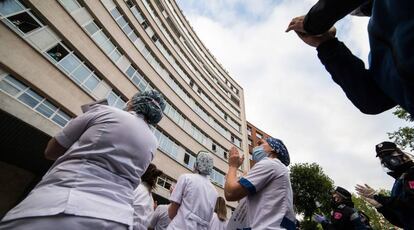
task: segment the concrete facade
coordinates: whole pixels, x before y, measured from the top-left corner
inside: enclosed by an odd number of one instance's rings
[[[156,89],[164,95],[169,105],[166,115],[154,130],[160,143],[154,162],[173,183],[182,173],[190,173],[195,155],[199,150],[208,150],[214,157],[215,169],[211,179],[220,195],[223,196],[224,177],[227,170],[227,150],[234,145],[247,157],[249,152],[243,90],[212,55],[197,36],[174,0],[139,1],[135,0],[103,0],[99,1],[69,0],[46,1],[42,0],[5,0],[9,4],[0,10],[0,99],[2,115],[14,121],[6,127],[10,130],[22,126],[33,130],[33,139],[53,136],[66,124],[69,119],[81,114],[80,106],[98,99],[107,98],[113,106],[121,108],[128,99],[137,92],[152,88]],[[22,183],[27,185],[38,179],[50,163],[45,161],[36,173],[26,168],[24,163],[15,162],[14,158],[10,157],[16,150],[24,152],[28,149],[6,148],[3,152],[0,163],[9,165],[3,170],[12,170],[17,166],[21,171]],[[164,199],[168,199],[168,189],[160,182],[155,194]],[[10,141],[12,147],[19,141],[20,136],[16,134]],[[247,160],[239,172],[250,167]],[[229,202],[229,208],[234,208],[237,203]],[[33,155],[39,156],[43,153],[39,151]],[[27,159],[31,159],[31,155],[27,153]]]

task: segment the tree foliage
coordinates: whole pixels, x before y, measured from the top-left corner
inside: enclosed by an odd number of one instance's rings
[[[357,210],[361,211],[369,217],[371,227],[375,230],[391,230],[398,229],[387,221],[375,208],[363,199],[357,195],[353,194],[352,199]],[[387,194],[389,195],[389,191],[383,190],[381,190],[380,193]]]
[[[333,180],[326,175],[318,164],[314,163],[310,164],[306,163],[293,164],[290,169],[291,173],[291,182],[293,191],[294,203],[296,213],[304,215],[304,222],[310,222],[311,219],[314,213],[322,213],[329,217],[330,208],[331,192],[333,188]],[[322,206],[317,207],[317,202]]]
[[[396,131],[389,133],[388,134],[389,138],[395,142],[396,144],[404,149],[414,151],[414,126],[407,126],[405,127],[401,127]],[[409,122],[413,122],[414,121],[410,114],[400,107],[396,107],[398,108],[392,113],[395,115],[399,118]]]

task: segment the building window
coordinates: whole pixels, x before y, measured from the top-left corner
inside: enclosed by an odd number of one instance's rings
[[[162,187],[168,190],[170,190],[171,186],[175,183],[175,180],[174,180],[170,177],[164,174],[157,178],[157,184]]]
[[[184,162],[187,167],[191,170],[195,169],[194,168],[194,166],[196,159],[196,157],[191,154],[187,152],[186,152],[184,156]]]
[[[8,18],[13,25],[17,27],[20,31],[26,34],[36,29],[41,27],[41,24],[34,19],[28,12],[24,12],[13,16],[8,17]]]
[[[263,137],[263,135],[259,133],[256,132],[256,136],[258,139],[262,139]]]
[[[32,89],[16,79],[10,75],[6,75],[3,77],[0,76],[0,90],[10,95],[47,118],[55,123],[61,127],[63,127],[71,120],[71,116],[64,112],[54,105],[48,100],[40,95]]]
[[[248,145],[252,146],[250,145],[252,145],[252,140],[248,139]]]
[[[251,134],[251,128],[249,127],[248,126],[247,131],[249,136],[251,136],[252,132]]]
[[[0,14],[4,16],[6,16],[20,11],[24,10],[24,7],[21,6],[20,3],[19,3],[14,0],[2,0],[4,1],[0,1]]]
[[[69,53],[61,44],[57,44],[57,45],[50,49],[46,52],[52,59],[53,61],[58,62],[62,59]]]

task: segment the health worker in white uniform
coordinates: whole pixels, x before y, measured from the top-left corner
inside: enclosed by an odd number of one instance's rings
[[[147,230],[149,226],[151,217],[154,212],[154,201],[152,196],[152,192],[156,186],[156,179],[164,173],[151,163],[141,178],[142,183],[134,190],[134,198],[133,202],[134,214],[134,230]]]
[[[250,229],[259,229],[280,230],[282,229],[295,230],[295,216],[293,208],[293,196],[288,168],[290,161],[289,153],[281,140],[274,138],[266,138],[268,139],[259,141],[259,146],[253,149],[253,159],[257,162],[246,175],[238,179],[237,176],[237,170],[243,162],[244,158],[239,156],[239,153],[235,147],[231,148],[229,159],[229,168],[225,185],[225,196],[227,201],[237,201],[247,196],[246,205],[247,203],[247,217]],[[258,158],[263,158],[260,160],[255,160]]]
[[[208,152],[200,151],[197,155],[196,161],[194,167],[195,173],[191,174],[184,174],[180,176],[170,197],[171,204],[168,211],[170,219],[172,220],[167,229],[170,230],[205,230],[209,229],[210,222],[212,218],[216,201],[218,194],[216,190],[210,181],[208,176],[211,174],[214,165],[212,156]]]
[[[45,154],[46,158],[56,161],[38,184],[23,201],[7,213],[0,224],[0,229],[40,229],[44,230],[53,229],[65,230],[100,229],[125,229],[132,228],[134,210],[132,206],[134,189],[139,185],[141,177],[154,157],[155,152],[158,144],[150,125],[155,125],[162,119],[165,102],[161,94],[154,90],[142,93],[134,95],[128,103],[126,111],[105,105],[98,104],[91,106],[90,110],[70,121],[62,131],[49,141]]]

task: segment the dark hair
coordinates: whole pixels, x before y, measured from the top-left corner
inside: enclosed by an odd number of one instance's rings
[[[160,170],[153,164],[151,162],[144,174],[142,175],[141,180],[146,183],[146,185],[150,191],[150,192],[155,188],[156,184],[157,177],[161,176],[163,173],[164,172]]]
[[[225,221],[227,218],[227,210],[225,201],[223,197],[217,197],[216,203],[215,207],[214,212],[216,212],[218,217],[220,221]]]

